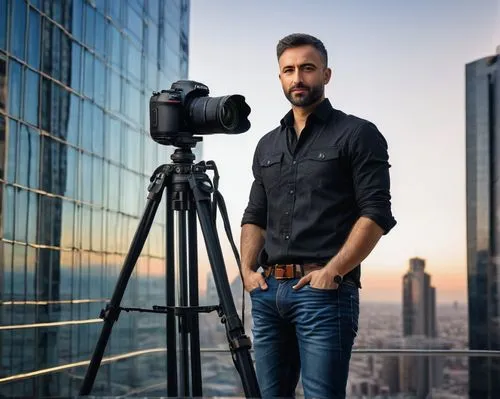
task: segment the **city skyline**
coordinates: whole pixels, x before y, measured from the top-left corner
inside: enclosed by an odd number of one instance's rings
[[[207,4],[199,2],[192,4],[189,78],[208,84],[213,96],[236,93],[244,94],[253,111],[250,115],[252,126],[247,133],[235,136],[217,135],[204,137],[203,158],[216,160],[221,177],[220,189],[226,200],[234,236],[239,237],[241,215],[245,207],[252,178],[250,170],[252,155],[259,138],[276,126],[289,107],[279,84],[275,47],[278,40],[290,32],[301,31],[315,35],[323,40],[329,52],[333,74],[332,82],[326,86],[326,95],[335,107],[374,121],[388,141],[391,169],[393,212],[398,224],[377,246],[363,264],[361,299],[401,301],[399,282],[408,259],[416,256],[425,258],[439,293],[437,302],[466,301],[465,164],[465,64],[493,53],[500,42],[499,4],[492,0],[476,2],[458,1],[451,6],[447,1],[408,3],[385,1],[375,4],[365,1],[348,3],[317,1],[309,7],[299,2],[287,2],[286,6],[260,1],[250,5],[219,0]],[[236,265],[224,238],[223,245],[227,256],[228,274],[237,276]],[[247,34],[253,20],[259,21],[259,29]],[[200,260],[206,269],[208,264],[201,255]]]

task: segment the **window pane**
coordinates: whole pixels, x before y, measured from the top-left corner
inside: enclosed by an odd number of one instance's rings
[[[108,9],[109,14],[114,21],[116,22],[120,22],[121,20],[122,3],[121,1],[117,2],[108,1]]]
[[[17,138],[18,134],[17,129],[17,123],[13,120],[8,120],[8,135],[7,139],[8,143],[7,160],[7,181],[11,183],[15,182],[17,163]]]
[[[127,117],[138,125],[140,123],[141,109],[141,103],[140,98],[141,100],[141,94],[139,90],[134,87],[129,83],[126,85],[127,89],[126,101],[127,109]]]
[[[0,152],[0,179],[4,179],[4,173],[5,173],[4,169],[6,154],[7,149],[5,148],[6,134],[6,119],[1,113],[0,115],[0,142],[2,142],[2,146],[3,146],[2,150]]]
[[[103,123],[104,125],[104,113],[102,109],[98,107],[94,106],[94,116],[92,134],[93,135],[92,144],[93,152],[101,156],[104,156]]]
[[[83,7],[82,0],[73,0],[72,3],[73,3],[72,16],[71,21],[72,19],[72,25],[71,32],[74,37],[81,41],[82,37],[82,25]]]
[[[82,228],[81,235],[82,239],[81,246],[82,244],[82,249],[90,250],[91,245],[90,241],[91,233],[91,219],[92,215],[91,208],[87,206],[82,206]]]
[[[82,148],[90,152],[92,151],[92,145],[93,113],[93,104],[89,101],[84,101],[83,104],[82,132],[81,142]]]
[[[122,100],[121,91],[121,81],[120,76],[113,71],[114,70],[109,69],[108,92],[108,107],[114,112],[119,113],[121,109],[121,98]]]
[[[29,206],[28,221],[28,242],[32,243],[36,243],[37,239],[37,234],[38,228],[37,230],[38,214],[38,199],[39,195],[33,192],[29,192],[29,201],[28,208]]]
[[[127,25],[128,31],[134,35],[137,40],[139,44],[142,43],[142,37],[143,21],[142,19],[137,12],[129,7],[127,10]]]
[[[25,69],[25,76],[24,99],[24,119],[28,122],[38,127],[39,93],[39,74],[29,69]]]
[[[148,55],[151,60],[156,61],[157,59],[158,34],[158,29],[156,25],[154,24],[149,24],[147,34],[148,32],[148,44],[147,42]]]
[[[4,186],[4,197],[3,201],[4,205],[3,220],[3,230],[4,238],[11,240],[15,239],[14,238],[14,212],[15,214],[14,207],[15,203],[14,192],[14,187],[10,186]]]
[[[93,98],[94,82],[94,56],[86,50],[84,52],[84,82],[83,91],[85,95],[90,98]]]
[[[30,129],[25,125],[21,125],[19,137],[18,165],[17,182],[21,185],[34,188],[38,188],[39,172],[39,165],[40,137],[37,131]]]
[[[67,136],[67,141],[73,145],[78,146],[79,142],[79,135],[80,113],[80,105],[81,101],[80,101],[79,97],[72,93],[71,92],[70,99],[70,105]]]
[[[80,192],[81,196],[81,200],[85,201],[90,203],[92,199],[92,158],[90,154],[82,153],[81,178],[81,190]]]
[[[85,41],[87,45],[91,48],[95,47],[94,46],[95,32],[95,11],[90,5],[86,4],[84,5],[85,11]]]
[[[28,54],[27,56],[29,65],[30,65],[36,69],[39,69],[40,65],[40,40],[41,36],[40,27],[40,17],[39,13],[31,9],[29,13],[29,29],[28,50]]]
[[[27,231],[28,209],[28,192],[25,190],[17,189],[15,200],[16,207],[15,218],[15,240],[21,242],[26,242],[27,238]]]
[[[104,107],[106,98],[105,81],[106,81],[105,77],[106,70],[104,64],[99,59],[95,58],[95,63],[94,86],[94,90],[95,102],[102,107]]]
[[[71,80],[70,84],[72,88],[78,92],[81,90],[81,53],[82,49],[80,45],[75,42],[72,42],[72,51],[71,74]]]
[[[64,200],[62,206],[62,220],[61,243],[61,247],[66,248],[73,248],[73,235],[74,213],[75,204],[72,202]]]
[[[9,113],[13,116],[20,118],[20,110],[22,94],[22,69],[20,64],[10,59],[9,70],[8,92],[9,102]]]
[[[108,44],[108,52],[110,55],[111,63],[115,66],[121,69],[122,65],[121,55],[122,51],[122,35],[114,26],[110,24],[108,28],[109,41]],[[115,3],[118,4],[120,3]]]
[[[26,277],[27,282],[26,287],[26,300],[36,300],[36,275],[35,271],[37,256],[37,248],[27,247],[26,250],[27,252],[26,269],[27,274]]]
[[[94,156],[93,161],[93,166],[92,191],[93,203],[97,205],[102,205],[103,189],[103,160]]]
[[[77,198],[77,191],[76,193],[77,188],[78,164],[78,150],[72,147],[68,146],[67,149],[67,168],[65,189],[64,196],[72,198]]]
[[[103,247],[102,244],[103,232],[102,234],[103,222],[103,214],[101,210],[94,209],[92,213],[92,251],[102,251]]]
[[[141,66],[142,58],[141,53],[134,45],[128,45],[128,62],[129,78],[137,84],[139,80],[140,82],[141,76]]]
[[[109,167],[109,179],[107,185],[109,195],[108,200],[108,205],[109,209],[116,211],[120,210],[119,204],[120,202],[120,168],[114,165],[110,164]]]
[[[7,0],[0,0],[0,48],[5,49],[6,49],[7,31]]]
[[[137,171],[141,170],[141,155],[142,157],[140,133],[134,130],[129,128],[127,131],[127,166],[131,169]]]
[[[46,78],[42,77],[41,108],[41,128],[49,133],[51,128],[50,123],[51,123],[50,116],[50,111],[51,89],[51,81]]]
[[[121,123],[117,119],[111,118],[109,125],[109,129],[106,135],[106,146],[107,158],[117,163],[120,163],[121,136]]]
[[[96,13],[95,28],[95,49],[96,53],[103,57],[106,57],[105,48],[106,29],[107,23],[103,15]]]
[[[10,1],[12,14],[10,24],[10,38],[11,52],[19,58],[24,60],[25,30],[26,32],[26,16],[27,10],[25,1]]]

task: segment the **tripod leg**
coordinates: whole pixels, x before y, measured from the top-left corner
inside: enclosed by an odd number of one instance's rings
[[[159,191],[159,195],[149,199],[125,260],[113,293],[110,301],[105,310],[101,311],[101,316],[104,320],[104,324],[88,368],[80,391],[80,395],[88,395],[92,388],[107,344],[114,324],[118,318],[120,311],[120,304],[129,279],[132,273],[137,260],[141,252],[155,216],[161,197],[161,191]]]
[[[174,266],[175,262],[174,241],[174,213],[171,206],[172,196],[171,190],[167,189],[166,192],[166,303],[168,307],[175,307],[175,273]],[[166,322],[167,358],[167,395],[170,397],[178,397],[177,368],[176,333],[176,315],[171,312],[167,313]]]
[[[195,208],[191,208],[188,213],[188,223],[189,267],[189,302],[190,306],[195,307],[199,305],[198,269],[197,242],[197,229]],[[198,313],[193,312],[191,316],[190,325],[191,374],[192,380],[192,397],[203,397],[202,388],[201,368],[200,349],[199,324],[199,317]]]
[[[183,307],[188,306],[188,284],[187,251],[187,231],[186,222],[187,210],[177,210],[178,232],[179,232],[178,241],[178,261],[179,265],[178,296],[179,301],[178,306]],[[179,317],[179,377],[179,396],[185,397],[190,395],[189,382],[190,378],[189,367],[189,353],[188,330],[188,314],[181,314]]]
[[[203,234],[212,271],[222,310],[226,316],[226,328],[231,351],[235,360],[242,382],[246,397],[260,397],[260,392],[251,356],[249,350],[251,346],[250,339],[245,336],[244,330],[240,319],[237,313],[226,272],[222,251],[213,221],[210,212],[210,194],[203,188],[198,188],[194,175],[190,175],[188,179],[195,199],[200,223]]]

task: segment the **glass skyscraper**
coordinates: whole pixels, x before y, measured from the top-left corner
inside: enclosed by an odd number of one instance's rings
[[[188,51],[189,0],[0,0],[0,397],[67,396],[77,394],[87,367],[78,363],[90,359],[102,326],[98,316],[112,292],[145,203],[149,178],[158,165],[170,162],[171,148],[159,145],[149,137],[149,99],[153,91],[169,88],[174,81],[187,77]],[[166,376],[165,345],[165,318],[157,315],[122,313],[114,329],[92,393],[109,395],[165,393]],[[160,207],[150,235],[126,290],[122,305],[147,307],[165,303],[164,236],[164,205]]]
[[[468,293],[469,313],[469,347],[473,350],[500,350],[500,51],[497,54],[480,59],[466,65],[466,177]],[[492,357],[470,358],[469,369],[469,391],[471,397],[496,398],[500,389],[500,359]]]

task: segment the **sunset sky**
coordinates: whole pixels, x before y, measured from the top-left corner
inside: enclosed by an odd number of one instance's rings
[[[217,135],[204,137],[203,160],[216,160],[221,176],[220,188],[228,206],[233,232],[239,246],[240,222],[252,180],[251,163],[254,149],[259,139],[276,126],[290,107],[283,94],[278,78],[278,69],[275,51],[277,40],[290,33],[301,32],[313,34],[323,41],[328,51],[333,77],[325,92],[335,108],[373,121],[388,140],[391,168],[393,213],[399,223],[379,244],[363,265],[362,296],[368,300],[401,301],[401,277],[406,272],[409,258],[416,256],[425,258],[439,301],[466,301],[465,156],[465,100],[464,77],[466,63],[493,54],[500,43],[500,2],[496,0],[448,0],[409,2],[390,0],[370,1],[261,1],[243,2],[215,0],[191,2],[189,78],[207,84],[211,90],[210,96],[243,93],[252,109],[250,131],[240,135]],[[238,274],[233,255],[223,239],[229,277]],[[203,255],[201,259],[203,286],[208,263]],[[224,228],[220,222],[218,227],[222,237]]]

